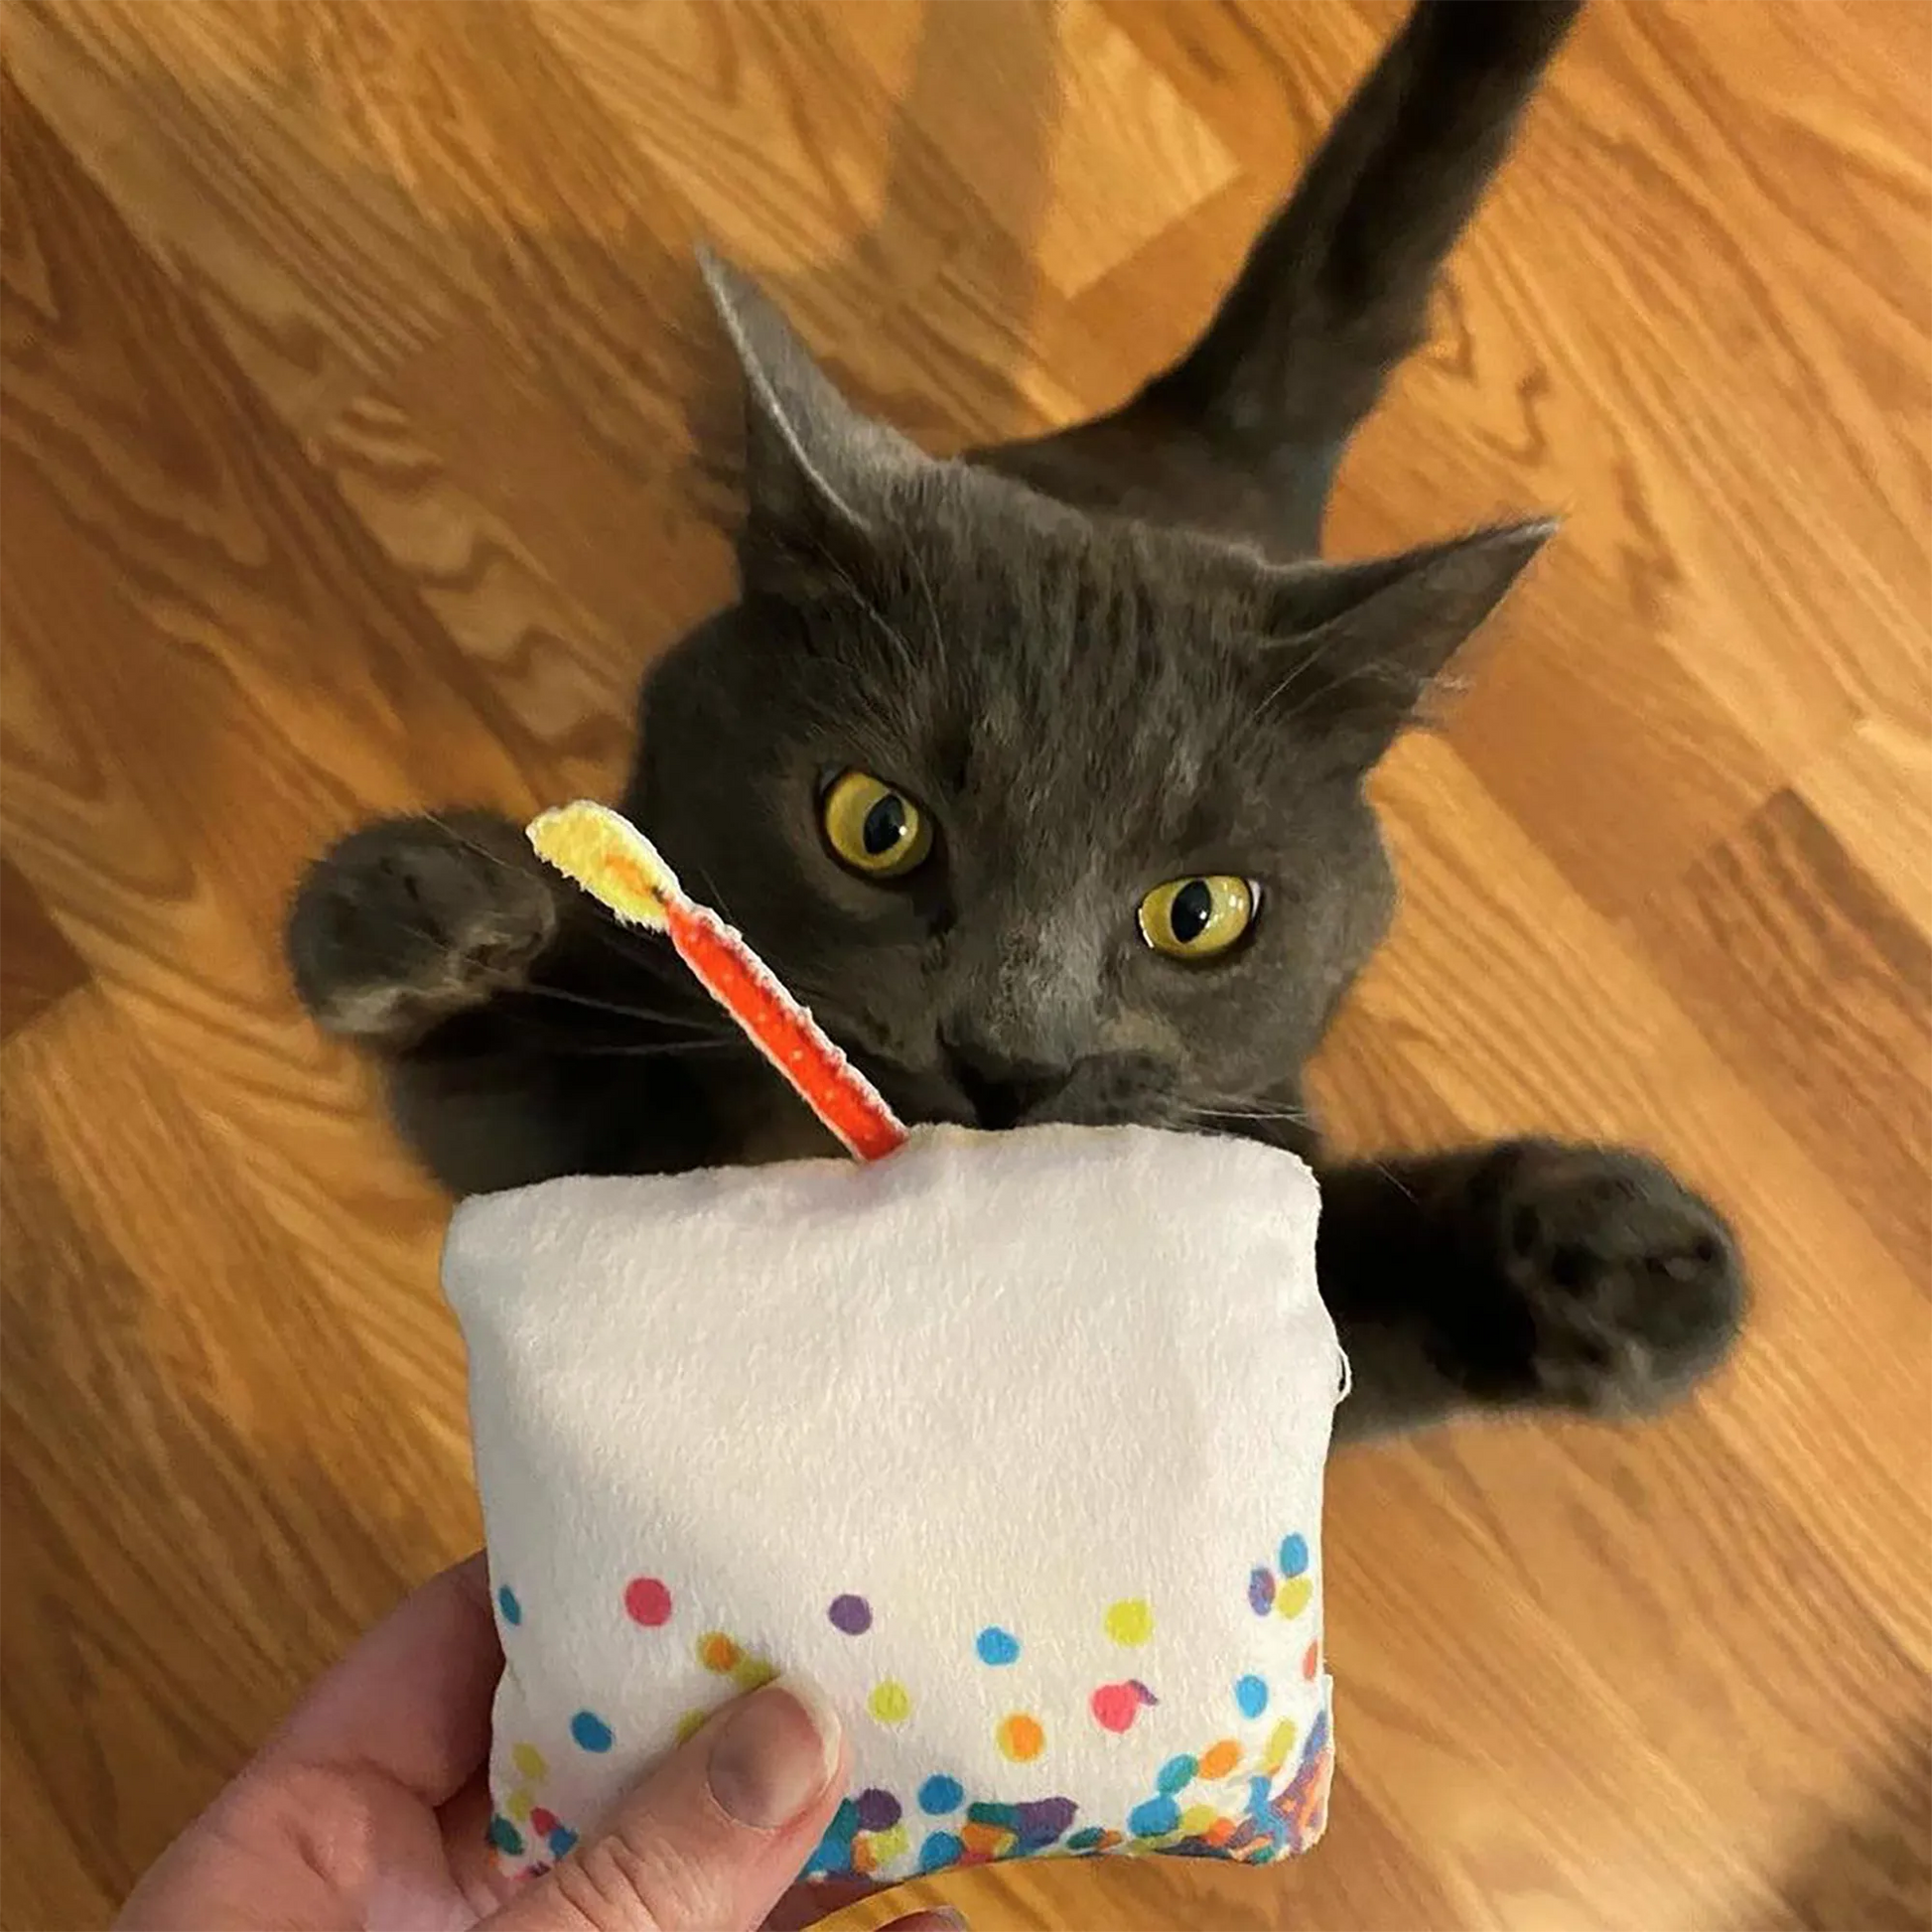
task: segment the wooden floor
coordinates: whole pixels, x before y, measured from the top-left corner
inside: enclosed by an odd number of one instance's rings
[[[612,779],[638,664],[726,590],[733,383],[691,266],[700,233],[765,275],[851,385],[937,447],[1042,425],[1109,402],[1182,342],[1394,15],[1363,0],[898,4],[10,2],[5,6],[4,789],[4,1923],[17,1931],[93,1924],[322,1662],[413,1580],[474,1543],[459,1352],[434,1283],[441,1208],[388,1139],[359,1070],[299,1019],[277,963],[280,907],[304,856],[370,811],[470,798],[517,811]],[[1927,997],[1932,984],[1932,9],[1918,0],[1602,0],[1563,60],[1524,146],[1443,291],[1438,332],[1348,465],[1335,548],[1395,546],[1505,508],[1563,508],[1569,528],[1496,629],[1448,736],[1403,748],[1381,781],[1409,895],[1397,937],[1338,1028],[1322,1088],[1349,1141],[1422,1142],[1528,1127],[1640,1139],[1680,1162],[1738,1217],[1762,1294],[1749,1345],[1708,1399],[1651,1429],[1481,1429],[1336,1467],[1328,1535],[1344,1765],[1328,1844],[1300,1869],[1012,1867],[951,1888],[978,1928],[1889,1928],[1932,1924],[1932,1363]]]

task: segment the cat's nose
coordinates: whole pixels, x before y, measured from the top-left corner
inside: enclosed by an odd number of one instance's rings
[[[1018,1060],[982,1046],[947,1039],[942,1042],[951,1078],[973,1109],[979,1127],[990,1129],[1012,1128],[1058,1094],[1070,1080],[1072,1068]]]

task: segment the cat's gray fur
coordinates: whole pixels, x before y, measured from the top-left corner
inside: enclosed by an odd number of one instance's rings
[[[1003,1127],[1032,1120],[1132,1121],[1254,1136],[1318,1156],[1301,1072],[1390,916],[1393,883],[1363,781],[1455,649],[1504,595],[1551,530],[1532,521],[1350,567],[1313,562],[1327,484],[1346,439],[1423,329],[1429,288],[1576,9],[1571,0],[1425,0],[1349,106],[1193,352],[1106,420],[943,463],[848,406],[754,285],[718,261],[705,272],[747,377],[749,435],[741,599],[670,650],[644,681],[639,755],[621,805],[748,935],[906,1115]],[[398,1120],[432,1169],[455,1190],[501,1187],[565,1172],[668,1170],[808,1149],[818,1131],[657,947],[621,933],[535,863],[514,826],[462,812],[366,827],[318,862],[297,898],[289,935],[296,980],[318,1020],[385,1056]],[[1554,1405],[1620,1414],[1677,1394],[1723,1355],[1743,1306],[1735,1246],[1717,1213],[1644,1156],[1530,1140],[1424,1159],[1325,1168],[1320,1272],[1357,1374],[1344,1435],[1419,1425],[1470,1406]],[[935,856],[901,885],[865,882],[834,863],[818,827],[823,785],[851,766],[887,775],[936,816]],[[1141,944],[1132,913],[1150,885],[1199,871],[1259,880],[1263,906],[1249,942],[1209,969],[1183,967]]]

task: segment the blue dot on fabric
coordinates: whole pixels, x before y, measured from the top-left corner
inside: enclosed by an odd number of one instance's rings
[[[615,1739],[610,1726],[600,1718],[590,1711],[580,1711],[571,1719],[570,1729],[572,1737],[581,1748],[591,1753],[604,1753],[612,1749]]]
[[[1266,1682],[1258,1676],[1250,1674],[1237,1679],[1234,1689],[1236,1703],[1242,1715],[1249,1719],[1259,1718],[1267,1708],[1269,1692]]]
[[[1158,1789],[1166,1796],[1177,1793],[1193,1780],[1197,1772],[1197,1762],[1194,1757],[1183,1753],[1172,1758],[1162,1766],[1157,1778]]]
[[[1164,1836],[1177,1829],[1179,1818],[1178,1808],[1171,1796],[1161,1796],[1144,1802],[1133,1809],[1129,1815],[1129,1827],[1137,1838],[1154,1838]]]
[[[498,1851],[509,1856],[520,1856],[524,1849],[522,1837],[510,1820],[500,1815],[490,1818],[486,1835],[489,1843]]]
[[[921,1845],[918,1858],[918,1868],[923,1871],[936,1870],[956,1863],[964,1854],[961,1840],[951,1833],[935,1832],[926,1836]]]
[[[946,1815],[959,1809],[963,1801],[963,1787],[955,1778],[936,1773],[924,1781],[919,1788],[916,1798],[921,1810],[931,1816]]]
[[[507,1586],[502,1586],[497,1592],[497,1603],[504,1622],[512,1627],[520,1624],[522,1617],[522,1608],[514,1591]]]
[[[983,1663],[990,1666],[1003,1666],[1012,1664],[1019,1658],[1021,1648],[1019,1640],[1010,1632],[997,1626],[989,1626],[980,1632],[976,1641],[977,1654]]]
[[[560,1859],[566,1856],[578,1843],[578,1835],[568,1827],[558,1826],[550,1834],[548,1840],[549,1849],[554,1858]]]
[[[1288,1578],[1299,1577],[1307,1572],[1310,1562],[1310,1552],[1306,1538],[1298,1533],[1287,1536],[1281,1544],[1279,1554],[1280,1569]]]

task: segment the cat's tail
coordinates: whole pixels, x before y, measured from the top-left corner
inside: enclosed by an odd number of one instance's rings
[[[1424,339],[1436,275],[1504,156],[1536,83],[1582,8],[1583,0],[1421,0],[1337,120],[1291,198],[1254,244],[1237,279],[1192,349],[1110,415],[972,458],[1083,506],[1216,529],[1296,553],[1316,548],[1328,488],[1349,436],[1375,404],[1395,366]]]
[[[1306,452],[1342,443],[1373,406],[1393,369],[1424,339],[1434,278],[1508,150],[1523,109],[1584,0],[1419,0],[1405,24],[1334,124],[1289,201],[1257,240],[1232,288],[1191,351],[1135,399],[1149,410],[1190,422],[1216,442],[1260,456],[1288,445]]]

